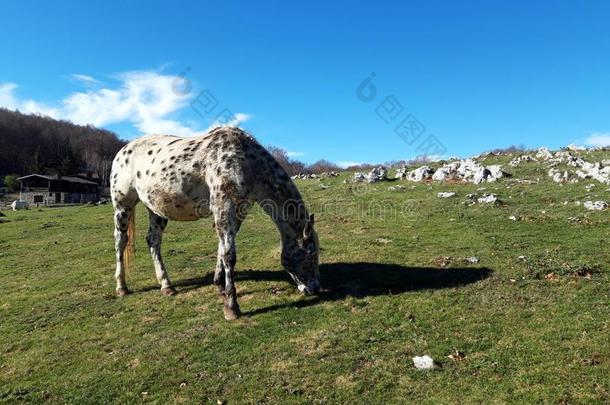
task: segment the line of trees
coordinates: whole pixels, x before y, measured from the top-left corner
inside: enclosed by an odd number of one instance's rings
[[[42,116],[23,114],[19,112],[0,108],[0,179],[10,174],[24,175],[33,173],[66,175],[81,172],[87,172],[102,180],[102,184],[107,185],[113,157],[125,143],[113,132],[91,126],[83,126]]]
[[[327,160],[322,159],[312,164],[307,164],[298,160],[290,158],[287,151],[281,148],[274,146],[267,146],[267,149],[290,176],[301,174],[318,174],[326,172],[337,171],[343,170],[341,167]]]

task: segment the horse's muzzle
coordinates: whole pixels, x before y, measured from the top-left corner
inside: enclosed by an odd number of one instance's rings
[[[320,283],[316,280],[314,281],[307,284],[307,285],[303,284],[299,284],[297,287],[300,292],[307,295],[311,295],[319,293],[320,289]]]

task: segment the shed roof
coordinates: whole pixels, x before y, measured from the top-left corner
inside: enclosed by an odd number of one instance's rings
[[[85,184],[98,185],[98,183],[77,177],[69,176],[60,176],[62,177],[57,176],[36,174],[29,175],[18,178],[19,181],[23,181],[23,180],[28,178],[35,177],[43,178],[49,180],[58,180],[65,181],[73,183],[78,183]]]

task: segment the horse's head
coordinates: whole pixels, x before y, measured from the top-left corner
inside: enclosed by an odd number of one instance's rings
[[[282,253],[282,265],[292,278],[301,292],[307,294],[314,294],[318,293],[320,289],[319,274],[319,243],[317,235],[314,229],[314,216],[311,214],[302,231],[296,239],[295,243],[285,246]]]

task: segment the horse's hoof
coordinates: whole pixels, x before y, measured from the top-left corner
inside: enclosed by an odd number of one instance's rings
[[[232,308],[223,307],[224,317],[226,320],[230,321],[238,319],[241,315],[241,313],[239,309],[235,310],[231,309]]]
[[[161,290],[161,293],[165,296],[172,296],[177,294],[177,291],[171,286],[167,287],[163,287]]]
[[[122,297],[127,295],[131,293],[127,288],[123,287],[116,289],[116,294],[118,297]]]

